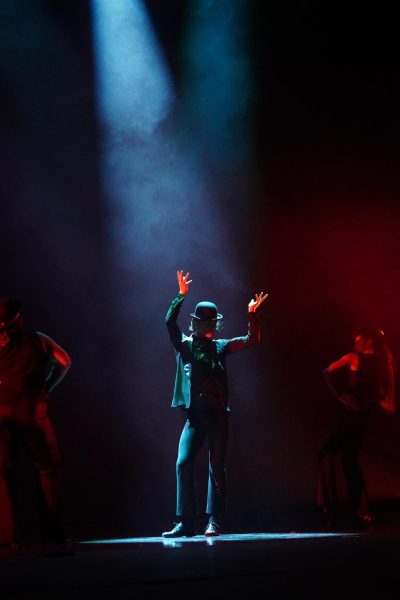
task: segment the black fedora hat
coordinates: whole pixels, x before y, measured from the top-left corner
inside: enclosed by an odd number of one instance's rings
[[[193,318],[198,320],[217,321],[222,319],[223,315],[217,312],[217,307],[214,303],[207,301],[202,301],[197,304],[195,308],[195,312],[190,315]]]

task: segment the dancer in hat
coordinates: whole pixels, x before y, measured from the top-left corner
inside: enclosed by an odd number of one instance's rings
[[[226,509],[226,455],[229,426],[229,414],[230,410],[225,359],[231,354],[251,347],[260,342],[260,328],[255,312],[268,295],[262,292],[248,303],[248,331],[247,335],[230,339],[213,339],[216,332],[220,330],[223,315],[219,313],[215,304],[209,301],[199,302],[191,315],[190,336],[183,335],[177,323],[177,319],[190,285],[189,273],[183,276],[183,271],[177,271],[179,292],[172,302],[166,316],[167,329],[176,354],[177,366],[172,407],[180,407],[186,411],[186,421],[180,438],[176,468],[177,493],[176,504],[176,519],[173,529],[162,534],[163,538],[173,538],[181,536],[193,536],[196,532],[197,507],[194,472],[196,458],[206,438],[209,446],[209,471],[207,505],[208,524],[205,531],[206,536],[218,536],[224,526]]]
[[[15,477],[15,452],[19,443],[23,446],[35,466],[39,484],[38,499],[40,535],[43,542],[62,543],[66,541],[65,534],[61,522],[61,506],[59,472],[59,451],[53,427],[47,413],[49,395],[64,377],[71,364],[71,359],[65,351],[44,333],[24,331],[22,324],[22,305],[18,300],[2,297],[0,301],[0,546],[15,547],[15,526],[14,519],[15,499],[13,493]]]

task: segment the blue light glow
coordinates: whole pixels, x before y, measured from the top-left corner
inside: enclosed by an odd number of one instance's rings
[[[206,537],[201,535],[190,537],[186,537],[171,539],[166,539],[162,537],[147,537],[121,538],[83,541],[79,543],[86,544],[157,544],[161,543],[166,547],[179,547],[183,544],[192,543],[201,543],[209,545],[225,542],[249,542],[290,540],[314,539],[340,537],[343,538],[356,537],[360,537],[360,533],[331,532],[321,533],[314,533],[259,533],[237,534],[229,534],[221,535],[212,539]]]
[[[205,0],[192,0],[189,11],[190,17],[188,24],[184,46],[184,52],[186,68],[184,76],[186,101],[185,108],[197,141],[217,165],[233,167],[241,165],[248,159],[250,126],[249,127],[253,89],[251,58],[249,48],[249,4],[244,0],[235,0],[212,2]]]
[[[98,113],[103,127],[102,134],[109,143],[128,142],[132,135],[147,136],[153,134],[160,123],[168,114],[174,98],[168,71],[145,8],[141,0],[92,0],[93,14],[93,33],[95,49]]]

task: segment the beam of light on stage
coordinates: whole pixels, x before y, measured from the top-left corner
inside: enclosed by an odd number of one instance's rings
[[[182,117],[184,100],[177,99],[167,64],[147,13],[145,3],[140,0],[93,0],[93,31],[97,101],[101,148],[100,168],[109,257],[113,279],[110,283],[115,288],[119,304],[118,311],[126,319],[140,317],[138,325],[144,324],[143,309],[131,300],[133,294],[144,290],[134,290],[139,277],[147,277],[149,269],[156,269],[160,277],[168,272],[172,277],[178,268],[192,268],[195,261],[224,280],[235,281],[228,256],[229,236],[224,234],[222,222],[218,218],[218,200],[208,173],[202,163],[197,141],[194,135],[186,136],[188,124]],[[207,118],[199,127],[207,129]],[[191,123],[197,118],[195,113],[191,118]],[[193,89],[194,95],[202,91]],[[209,118],[214,109],[211,105]]]
[[[254,90],[250,45],[250,9],[246,0],[234,0],[215,2],[200,0],[192,0],[188,5],[188,21],[184,43],[185,70],[183,74],[185,101],[185,109],[190,125],[189,130],[197,145],[210,165],[217,171],[226,168],[228,172],[238,168],[242,170],[249,158],[251,127],[251,108]]]
[[[243,41],[247,31],[244,18],[245,4],[242,0],[226,3],[193,2],[188,12],[182,48],[181,76],[183,91],[178,99],[164,56],[142,0],[92,0],[94,52],[98,114],[102,152],[100,160],[101,181],[105,207],[109,253],[125,279],[145,273],[156,264],[162,264],[173,273],[179,268],[191,268],[194,263],[203,265],[202,269],[218,275],[220,285],[238,287],[233,255],[237,252],[226,224],[232,215],[220,214],[221,170],[225,169],[224,187],[227,194],[237,193],[237,168],[243,166],[247,155],[248,98],[250,86],[249,63]],[[133,305],[129,297],[128,309]]]
[[[107,216],[107,226],[110,248],[118,262],[124,262],[131,267],[135,253],[148,239],[155,214],[154,198],[162,189],[159,167],[163,160],[165,150],[158,128],[168,115],[174,102],[174,95],[167,67],[142,0],[93,0],[93,33],[96,76],[96,89],[101,148],[100,167],[102,188]]]

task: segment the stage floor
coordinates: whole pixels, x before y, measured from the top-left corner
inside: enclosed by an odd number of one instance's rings
[[[34,593],[42,598],[70,599],[159,598],[159,594],[178,597],[183,594],[191,598],[233,598],[261,594],[268,598],[347,598],[351,593],[357,598],[367,592],[381,599],[400,599],[400,529],[373,527],[366,531],[320,532],[245,533],[206,538],[202,535],[165,541],[162,537],[147,537],[93,540],[75,540],[64,546],[27,545],[14,551],[0,551],[1,599],[31,598]]]

